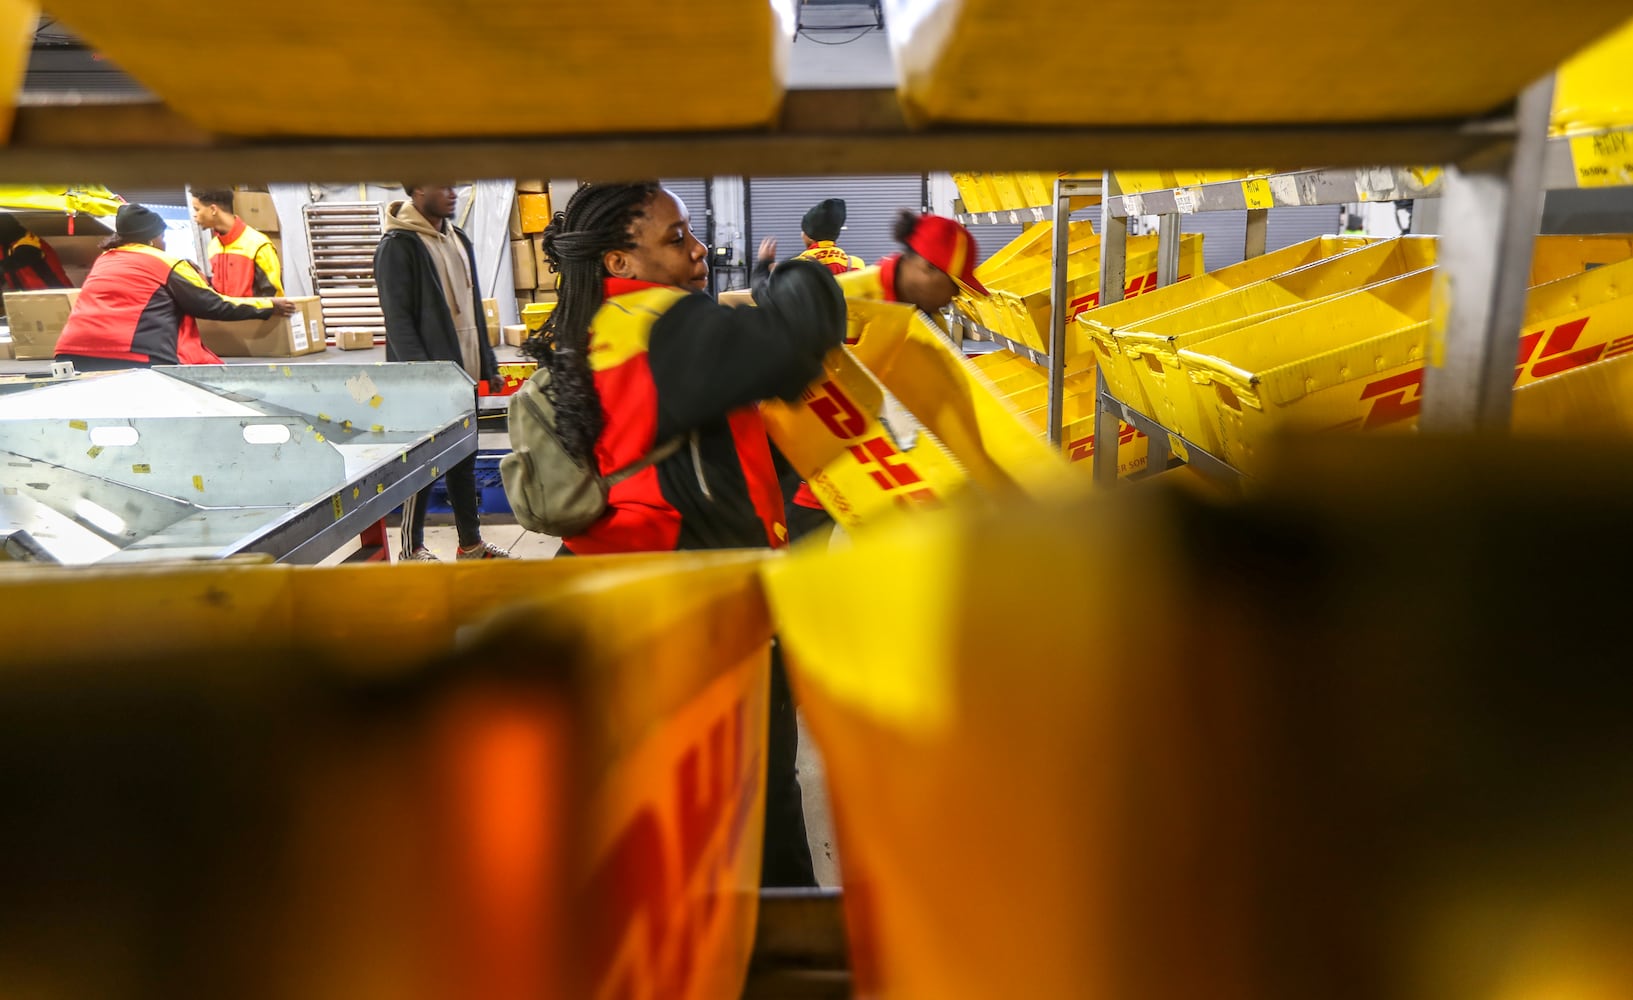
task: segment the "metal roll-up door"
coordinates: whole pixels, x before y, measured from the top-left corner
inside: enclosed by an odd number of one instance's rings
[[[890,234],[899,210],[922,211],[925,179],[922,174],[836,177],[752,178],[749,183],[752,245],[747,250],[753,255],[760,240],[769,235],[778,238],[778,255],[786,259],[801,252],[801,222],[806,211],[825,198],[836,197],[847,201],[847,224],[837,243],[845,250],[870,264],[900,249]]]
[[[690,214],[692,233],[706,245],[711,245],[712,237],[711,221],[709,217],[707,192],[708,182],[707,178],[665,178],[661,180],[663,186],[679,197],[686,205]]]
[[[1246,212],[1204,212],[1182,216],[1182,233],[1204,233],[1204,255],[1206,270],[1211,271],[1240,262],[1244,259],[1244,244],[1246,229]],[[1303,206],[1271,209],[1267,221],[1266,252],[1273,251],[1319,236],[1336,235],[1339,230],[1339,206]]]

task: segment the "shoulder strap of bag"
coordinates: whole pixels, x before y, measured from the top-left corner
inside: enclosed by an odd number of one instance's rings
[[[675,454],[684,442],[685,437],[676,437],[659,446],[642,458],[604,477],[604,481],[608,488],[614,486]]]

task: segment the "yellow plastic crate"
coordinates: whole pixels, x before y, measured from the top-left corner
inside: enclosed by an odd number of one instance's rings
[[[1270,437],[1279,430],[1366,430],[1414,424],[1420,409],[1432,272],[1424,272],[1356,292],[1216,338],[1180,354],[1216,453],[1242,469],[1258,469]],[[1531,288],[1516,362],[1515,383],[1518,387],[1633,351],[1633,259]]]
[[[1117,346],[1128,359],[1139,387],[1135,398],[1123,400],[1201,447],[1213,450],[1212,428],[1196,407],[1196,397],[1179,363],[1179,350],[1282,313],[1302,309],[1327,296],[1350,291],[1434,264],[1435,240],[1427,237],[1405,237],[1364,246],[1139,322],[1117,334]]]
[[[1068,358],[1093,352],[1113,395],[1147,413],[1138,403],[1143,396],[1131,362],[1117,344],[1117,331],[1135,326],[1138,322],[1365,245],[1369,242],[1361,237],[1319,237],[1295,245],[1113,303],[1079,314],[1076,325],[1068,329]]]
[[[1588,236],[1551,235],[1538,237],[1535,243],[1529,280],[1530,287],[1543,284],[1633,257],[1633,235],[1619,234],[1605,234]]]
[[[1552,127],[1555,134],[1572,134],[1633,125],[1633,77],[1628,72],[1633,63],[1633,21],[1629,21],[1617,30],[1565,62],[1556,73]]]
[[[996,197],[989,180],[990,174],[975,172],[953,172],[952,177],[967,212],[982,212],[996,210]]]
[[[1512,426],[1515,433],[1551,436],[1633,437],[1633,352],[1623,347],[1614,355],[1553,377],[1545,378],[1517,388],[1513,397]]]

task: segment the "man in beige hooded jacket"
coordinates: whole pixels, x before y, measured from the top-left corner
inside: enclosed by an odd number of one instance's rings
[[[452,361],[460,364],[473,379],[488,380],[495,392],[503,388],[496,361],[488,341],[473,247],[467,235],[452,223],[457,197],[452,185],[421,183],[404,184],[409,201],[390,204],[385,221],[385,233],[375,253],[375,277],[386,325],[387,361]],[[458,559],[507,558],[506,554],[481,538],[475,474],[475,455],[450,468],[445,478],[459,538]],[[425,509],[430,497],[430,486],[404,504],[400,559],[435,561],[424,543]]]

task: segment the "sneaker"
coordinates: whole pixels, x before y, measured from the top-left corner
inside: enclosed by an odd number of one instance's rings
[[[426,546],[421,546],[410,551],[406,551],[399,554],[399,561],[420,561],[433,562],[440,561]]]
[[[506,559],[514,558],[506,551],[495,546],[490,543],[483,542],[469,549],[460,547],[457,552],[457,560]]]

